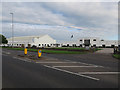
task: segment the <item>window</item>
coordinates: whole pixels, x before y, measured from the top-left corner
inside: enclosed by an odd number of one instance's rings
[[[93,39],[93,41],[96,41],[96,39]]]
[[[66,45],[69,47],[69,44]]]
[[[116,47],[114,46],[116,45],[111,45],[112,48]]]
[[[104,43],[103,45],[101,46],[105,48],[106,47]]]
[[[105,41],[103,39],[100,41]]]
[[[49,47],[49,44],[46,45]]]
[[[80,44],[80,47],[82,47],[82,44]]]
[[[93,44],[94,47],[96,47],[96,44]]]
[[[39,46],[41,45],[40,43]]]
[[[76,44],[72,44],[73,47],[76,47]]]
[[[42,45],[43,47],[43,44]]]
[[[80,41],[82,41],[81,39]]]

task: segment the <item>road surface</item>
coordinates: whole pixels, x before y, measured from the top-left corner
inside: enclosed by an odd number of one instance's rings
[[[112,61],[113,60],[102,60],[97,63],[97,59],[95,62],[94,58],[92,62],[90,57],[90,59],[85,59],[83,60],[81,55],[71,55],[70,56],[75,58],[70,58],[69,55],[65,55],[43,54],[43,58],[44,57],[48,58],[48,60],[41,60],[34,62],[35,61],[30,61],[27,59],[17,57],[18,54],[22,54],[24,52],[22,51],[15,51],[11,50],[3,49],[2,60],[2,79],[3,77],[2,83],[2,87],[5,88],[118,88],[118,70],[117,66],[118,60],[116,59]],[[104,63],[104,62],[108,62],[109,65],[105,64]],[[35,54],[37,53],[31,52],[31,54]]]

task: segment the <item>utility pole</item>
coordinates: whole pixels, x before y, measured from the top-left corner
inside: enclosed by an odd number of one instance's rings
[[[14,32],[13,29],[14,31],[13,20],[13,13],[9,13],[12,15],[12,46],[13,48],[14,40]]]

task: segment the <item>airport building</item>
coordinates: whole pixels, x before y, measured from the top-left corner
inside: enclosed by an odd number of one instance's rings
[[[12,46],[13,45],[15,47],[34,47],[32,46],[41,47],[55,47],[56,45],[56,40],[55,40],[51,37],[48,35],[42,35],[38,36],[23,36],[10,38],[6,39],[8,40],[8,46]]]

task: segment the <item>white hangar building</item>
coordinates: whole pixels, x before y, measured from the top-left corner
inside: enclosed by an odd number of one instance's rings
[[[25,47],[23,46],[27,47],[31,47],[33,46],[40,47],[51,47],[49,46],[54,47],[56,44],[56,40],[55,40],[51,37],[48,35],[41,35],[39,36],[27,36],[13,37],[13,44],[12,41],[12,37],[7,39],[8,41],[8,45],[10,46],[14,45],[12,46],[19,47]]]
[[[111,47],[118,46],[118,40],[107,40],[101,39],[97,37],[81,37],[79,38],[75,41],[64,42],[60,45],[63,46],[71,46],[76,47],[77,46],[82,47],[88,46],[92,47],[90,46],[103,47]],[[120,43],[119,44],[120,46]]]

